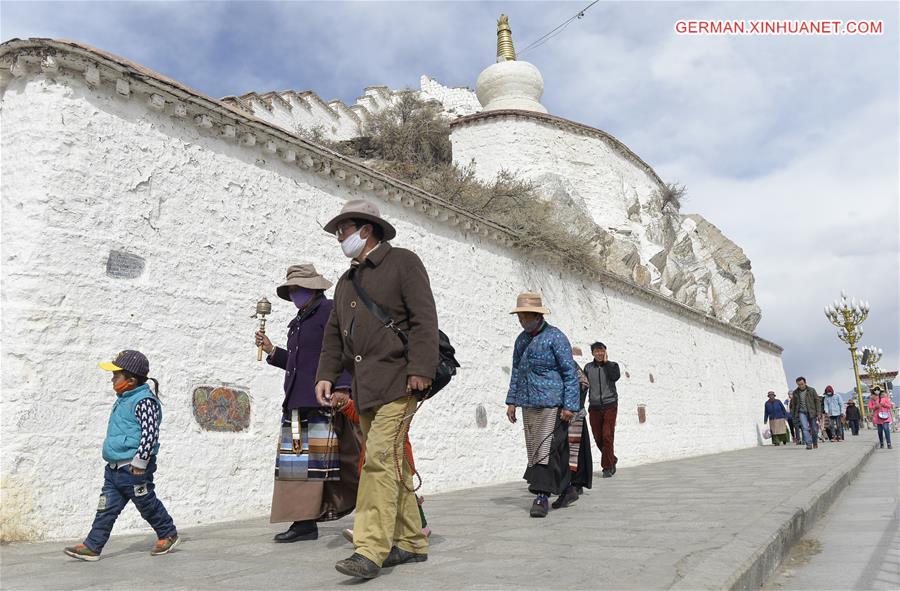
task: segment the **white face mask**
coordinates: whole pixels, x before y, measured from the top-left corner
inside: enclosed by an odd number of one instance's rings
[[[341,247],[344,254],[349,258],[355,258],[361,254],[366,244],[366,240],[362,239],[360,236],[361,229],[349,236],[341,242]]]

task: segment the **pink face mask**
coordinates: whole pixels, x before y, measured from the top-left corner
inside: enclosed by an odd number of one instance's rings
[[[315,294],[316,291],[305,288],[299,287],[290,293],[290,297],[294,304],[299,309],[306,305]]]

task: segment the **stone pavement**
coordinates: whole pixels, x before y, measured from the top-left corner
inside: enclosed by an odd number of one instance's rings
[[[756,448],[622,469],[611,479],[596,478],[594,487],[570,508],[551,512],[547,519],[528,518],[531,498],[522,481],[429,496],[424,507],[434,531],[428,562],[382,570],[381,577],[365,583],[367,589],[668,589],[758,588],[772,572],[786,550],[796,542],[853,477],[873,450],[871,431],[843,443],[825,443],[813,452],[797,446]],[[183,542],[170,556],[150,557],[153,534],[113,536],[99,563],[83,563],[64,556],[61,542],[21,543],[2,547],[2,589],[333,589],[357,582],[335,572],[333,562],[353,552],[339,531],[351,525],[351,518],[321,525],[319,541],[277,545],[269,540],[280,529],[261,519],[182,529]],[[71,516],[88,526],[92,507],[85,507],[84,514]]]
[[[802,590],[851,589],[900,590],[900,460],[897,450],[880,449],[875,451],[858,476],[828,511],[792,550],[766,586],[767,590],[795,589]]]

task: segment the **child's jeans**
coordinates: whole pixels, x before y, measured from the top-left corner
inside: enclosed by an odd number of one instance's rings
[[[172,519],[161,502],[157,497],[154,490],[153,475],[156,469],[156,459],[152,457],[145,473],[138,475],[131,475],[131,466],[125,466],[115,470],[108,465],[105,468],[104,483],[92,528],[84,542],[85,546],[99,554],[109,539],[112,529],[117,518],[129,501],[133,501],[141,515],[154,529],[159,539],[176,535],[176,528]]]

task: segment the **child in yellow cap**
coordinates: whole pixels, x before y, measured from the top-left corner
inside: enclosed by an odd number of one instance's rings
[[[138,351],[128,350],[119,353],[113,361],[101,363],[100,368],[112,372],[112,384],[117,397],[111,412],[102,454],[106,462],[104,482],[92,528],[84,542],[63,550],[68,555],[84,561],[97,561],[110,536],[115,521],[129,501],[133,502],[142,516],[155,530],[158,540],[150,554],[155,556],[168,553],[179,541],[173,520],[155,493],[153,479],[158,449],[159,428],[162,420],[162,408],[158,397],[159,389],[157,380],[148,377],[149,363],[146,356]],[[155,389],[149,388],[148,379],[154,383]]]

